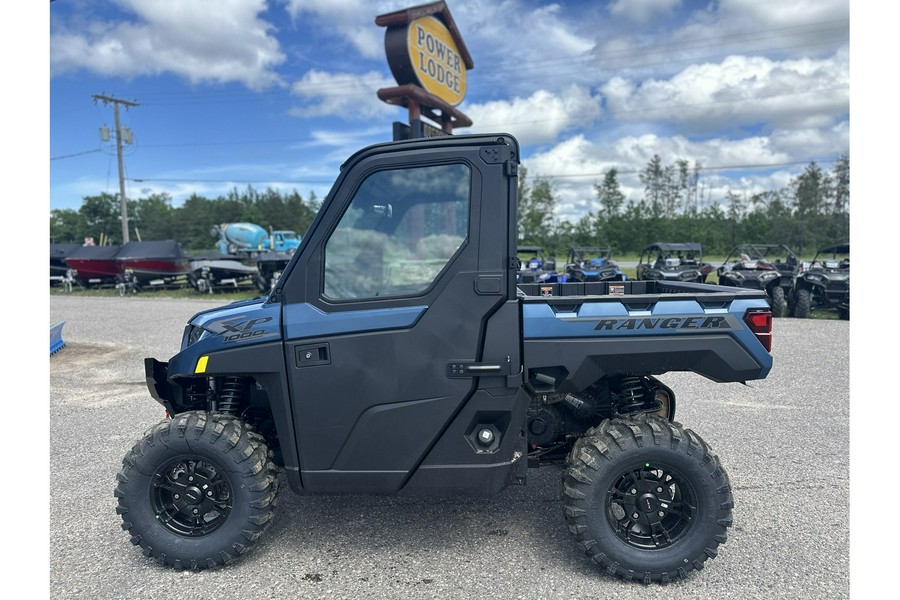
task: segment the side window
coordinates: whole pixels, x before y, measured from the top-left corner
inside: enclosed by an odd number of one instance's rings
[[[471,172],[468,166],[462,163],[380,171],[370,175],[364,180],[325,246],[324,293],[326,298],[338,300],[392,297],[418,294],[427,290],[464,242],[468,234]]]

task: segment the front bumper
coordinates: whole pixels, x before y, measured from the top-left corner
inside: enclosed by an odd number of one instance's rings
[[[171,409],[171,404],[173,397],[173,390],[168,378],[168,363],[158,361],[153,358],[145,358],[144,361],[146,382],[151,396],[166,407],[167,409]]]

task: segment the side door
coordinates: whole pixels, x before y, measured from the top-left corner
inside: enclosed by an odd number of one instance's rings
[[[402,488],[480,388],[489,387],[499,394],[512,394],[521,359],[511,246],[510,203],[514,205],[515,169],[510,169],[510,146],[502,146],[499,154],[475,145],[418,142],[414,150],[394,149],[357,156],[347,165],[303,244],[302,254],[285,279],[283,314],[285,352],[303,485],[307,490],[392,492]],[[512,326],[489,328],[491,321]]]

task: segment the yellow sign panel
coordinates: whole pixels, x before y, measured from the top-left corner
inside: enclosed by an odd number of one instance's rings
[[[441,21],[431,16],[424,16],[409,22],[407,45],[410,61],[421,87],[452,105],[460,103],[466,94],[467,72],[465,63],[451,34]]]

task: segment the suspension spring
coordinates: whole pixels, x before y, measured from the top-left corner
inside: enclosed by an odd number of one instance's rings
[[[249,384],[247,377],[225,377],[222,382],[219,394],[219,404],[218,408],[220,412],[232,414],[237,414],[241,404],[246,396],[246,392]]]
[[[620,383],[620,393],[622,400],[622,404],[619,408],[619,412],[626,413],[637,411],[643,409],[644,399],[644,387],[640,377],[633,376],[631,377],[623,377]]]

